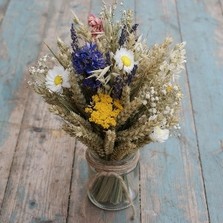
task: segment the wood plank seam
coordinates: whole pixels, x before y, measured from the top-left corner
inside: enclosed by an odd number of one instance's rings
[[[196,122],[194,112],[194,107],[192,95],[190,85],[191,87],[190,82],[188,72],[187,64],[185,64],[185,69],[186,73],[187,83],[189,87],[189,98],[192,110],[192,114],[193,126],[194,126],[196,139],[198,152],[198,157],[200,165],[200,169],[203,185],[204,192],[205,198],[206,207],[208,218],[208,222],[212,222],[210,220],[210,216],[208,204],[207,199],[207,194],[205,182],[204,176],[202,163],[200,151],[199,141],[197,131]],[[181,25],[179,16],[179,12],[177,2],[177,0],[175,0],[175,4],[177,13],[177,23],[178,21],[179,30],[181,41],[183,41],[183,38],[181,29]]]
[[[76,155],[77,141],[76,139],[75,146],[73,156],[72,168],[71,173],[71,177],[69,187],[69,195],[68,199],[67,212],[66,219],[66,223],[68,223],[69,219],[70,205],[71,199],[72,189],[72,185],[74,174],[75,159]]]
[[[66,221],[67,211],[67,206],[62,204],[67,204],[68,198],[67,200],[67,196],[66,196],[63,203],[60,203],[63,205],[52,205],[51,202],[42,205],[42,207],[38,208],[37,209],[35,205],[34,216],[32,212],[30,213],[32,214],[27,215],[27,207],[29,207],[29,203],[23,203],[23,206],[20,205],[18,208],[19,209],[18,214],[20,214],[20,216],[18,220],[18,222],[20,218],[24,220],[25,216],[29,216],[31,217],[26,217],[36,222],[42,221],[42,218],[46,219],[47,222],[56,222],[60,223]],[[40,127],[36,127],[31,124],[31,126],[27,125],[24,125],[24,116],[26,116],[30,112],[29,107],[27,110],[27,103],[35,103],[35,101],[32,101],[32,97],[30,96],[34,94],[29,94],[30,95],[26,97],[28,101],[25,105],[25,109],[23,115],[21,123],[22,123],[19,134],[17,143],[18,145],[18,140],[20,144],[18,147],[16,144],[16,151],[18,151],[17,148],[22,145],[23,147],[23,144],[21,144],[21,138],[23,137],[20,137],[21,133],[24,134],[24,132],[28,132],[30,130],[20,131],[27,127],[32,129],[37,132],[37,133],[42,131],[44,129],[49,129],[53,131],[55,131],[53,127],[53,129],[49,128],[42,128],[42,126],[41,125],[46,126],[42,123],[41,123],[40,122]],[[44,37],[47,37],[49,33],[50,32],[46,32],[48,26],[54,24],[55,24],[56,27],[60,26],[61,8],[57,11],[58,18],[53,20],[50,16],[54,14],[55,8],[54,2],[55,1],[51,0],[49,4],[48,5],[49,10],[48,11],[49,15],[48,19],[44,24],[44,29],[41,36],[41,41]],[[27,159],[28,152],[30,155],[30,151],[27,150],[28,147],[25,147],[25,151],[24,162],[21,163],[21,169],[23,170],[27,169],[27,162],[25,162],[31,158],[29,156]],[[49,205],[52,211],[54,209],[59,209],[58,215],[57,213],[53,215],[47,211],[45,213],[45,207],[46,209]],[[24,172],[22,174],[18,175],[17,180],[19,186],[25,181],[22,179]],[[14,203],[14,209],[13,209],[11,213],[13,213],[8,217],[12,217],[15,216],[17,207],[15,205],[17,203]],[[41,213],[44,209],[44,213],[47,217],[44,218],[44,216],[39,216],[38,212]],[[67,175],[69,180],[67,185],[69,185],[71,175],[71,171],[70,171],[69,175]],[[17,198],[18,191],[18,187],[15,187],[15,192]],[[18,152],[14,157],[13,155],[13,160],[16,160],[16,156],[20,156]],[[71,152],[73,155],[74,151],[74,147],[72,144],[72,148]],[[66,165],[71,169],[72,165],[72,161],[71,161],[70,165]],[[62,5],[69,5],[67,1],[67,4],[62,3],[64,4]],[[13,175],[10,170],[10,176]],[[29,116],[30,119],[32,119],[32,116]],[[12,167],[14,166],[14,162],[13,161]],[[26,191],[28,191],[28,188],[25,188]],[[40,45],[40,49],[43,48]],[[51,208],[53,207],[57,207],[58,208]],[[35,148],[32,150],[35,151]],[[5,206],[7,207],[7,203]],[[64,206],[64,210],[63,212],[63,208]],[[33,158],[32,156],[31,159]],[[38,199],[38,194],[37,197]],[[4,204],[3,207],[4,209]],[[29,222],[31,221],[26,221]]]
[[[3,205],[6,199],[5,195],[9,185],[9,178],[10,178],[9,176],[11,175],[12,169],[13,164],[15,155],[19,141],[19,139],[21,132],[22,121],[24,118],[24,111],[23,112],[22,119],[20,125],[18,123],[19,129],[19,131],[18,136],[16,140],[15,148],[13,154],[13,156],[9,172],[9,174],[5,189],[3,198],[0,208],[0,217],[2,213],[1,213]],[[25,110],[26,105],[28,101],[27,97],[26,100],[24,109]]]
[[[141,189],[141,170],[140,159],[139,161],[139,165],[138,163],[139,167],[139,195],[138,193],[139,199],[139,209],[140,210],[139,213],[140,211],[139,215],[140,213],[139,218],[140,222],[142,222],[142,205],[141,194],[142,196]]]
[[[223,4],[221,0],[218,1],[221,9],[222,15],[223,17]]]
[[[25,104],[23,111],[21,122],[22,123],[18,124],[19,130],[18,136],[16,140],[16,143],[15,148],[13,153],[13,157],[9,172],[9,176],[12,174],[11,173],[13,164],[15,155],[19,141],[20,135],[21,135],[22,125],[25,115],[25,109],[27,105],[28,101],[28,98],[31,96],[29,95],[31,94],[26,94],[29,96],[25,98],[25,101],[24,106]],[[5,193],[7,190],[9,182],[9,178],[11,177],[9,177],[8,178],[5,189],[3,198],[0,208],[0,216],[2,215],[1,210],[2,212],[2,208],[6,198],[5,195]],[[50,23],[46,22],[44,28],[42,36],[44,37],[46,34],[48,26],[48,24]],[[52,6],[53,2],[53,0],[51,0],[49,6]],[[30,87],[29,89],[28,87],[28,93],[31,91]],[[10,0],[7,5],[7,9],[9,5]],[[40,51],[39,49],[39,53],[40,55]]]
[[[27,89],[25,86],[25,81],[21,81],[21,83],[18,90],[17,89],[17,85],[16,88],[11,89],[12,94],[9,103],[16,102],[12,109],[6,113],[9,119],[16,109],[19,104],[20,101],[16,101],[18,96],[16,95],[20,93],[20,91],[24,91],[24,97],[22,98],[25,103],[21,103],[24,104],[19,108],[18,112],[20,117],[17,123],[19,125],[11,125],[11,123],[15,123],[17,119],[12,119],[15,121],[13,122],[2,119],[3,123],[6,123],[10,125],[7,126],[13,126],[17,129],[16,134],[12,140],[11,140],[9,136],[9,139],[6,138],[4,139],[14,141],[13,146],[9,149],[11,152],[9,157],[6,161],[7,166],[6,164],[4,167],[4,161],[3,164],[3,170],[8,170],[4,172],[6,172],[4,181],[2,185],[3,187],[1,193],[1,199],[0,212],[2,212],[2,208],[4,207],[5,194],[7,190],[8,186],[9,178],[10,175],[12,170],[11,169],[15,154],[17,145],[18,145],[18,137],[21,130],[20,128],[21,126],[21,120],[24,114],[25,106],[27,99],[28,95],[25,93],[28,93]],[[11,26],[10,19],[16,16],[16,15],[12,13],[12,9],[13,11],[16,6],[14,6],[15,2],[13,1],[9,1],[6,8],[5,15],[3,23],[1,23],[1,29],[2,33],[1,36],[4,41],[4,33],[7,29],[7,24]],[[27,65],[29,61],[28,58],[23,63],[21,59],[17,61],[17,63],[21,62],[22,67],[21,71],[16,69],[11,71],[17,73],[17,77],[19,80],[23,77],[22,75],[27,72],[25,72],[25,65]],[[43,26],[39,29],[40,33],[39,32],[40,38],[37,40],[42,39],[42,37],[44,29],[45,21],[43,11],[41,11],[42,20],[44,21]],[[27,37],[23,34],[25,33],[19,34],[21,39],[22,38]],[[6,47],[6,53],[11,50],[9,45],[8,46],[8,50]],[[4,149],[6,154],[8,158],[8,155],[6,149],[3,145],[3,151]],[[6,1],[5,2],[4,0],[0,2],[3,7]],[[37,50],[35,54],[33,54],[37,56],[38,51],[38,47]],[[34,38],[33,44],[37,43]],[[9,44],[12,42],[12,38],[11,41],[7,42]],[[16,43],[16,39],[14,36],[13,37]],[[5,58],[1,61],[5,62]],[[4,70],[3,68],[3,78],[4,76]],[[6,54],[10,57],[11,55]],[[30,35],[33,34],[29,32]],[[3,156],[4,154],[4,150],[3,152]],[[27,54],[24,55],[27,56]],[[24,63],[26,61],[28,62]]]
[[[208,222],[205,199],[198,155],[197,143],[194,132],[192,117],[192,112],[185,72],[184,71],[179,82],[185,95],[183,102],[182,121],[184,117],[187,121],[182,123],[181,135],[180,140],[176,138],[171,139],[163,145],[155,144],[147,147],[151,149],[154,147],[153,151],[141,151],[146,154],[142,158],[144,162],[141,163],[141,178],[145,178],[141,182],[144,184],[141,189],[142,191],[142,199],[145,203],[142,207],[142,222],[149,222]],[[166,35],[174,36],[174,41],[181,42],[179,31],[175,1],[161,0],[163,1],[150,1],[150,6],[148,7],[148,3],[143,0],[138,0],[137,15],[144,26],[142,28],[144,33],[147,34],[148,26],[151,27],[149,34],[151,43],[161,42]],[[161,155],[161,151],[164,156],[156,155],[158,151]],[[148,163],[148,157],[152,159]],[[148,190],[143,189],[148,187]]]
[[[21,125],[17,123],[4,121],[0,121],[0,123],[5,124],[11,124],[16,127],[20,127],[22,129],[20,130],[25,129],[29,129],[27,128],[33,129],[33,130],[38,132],[39,131],[43,130],[54,131],[58,131],[66,133],[62,130],[61,126],[60,128],[48,127],[41,127],[34,125],[25,124],[25,125],[23,124]]]

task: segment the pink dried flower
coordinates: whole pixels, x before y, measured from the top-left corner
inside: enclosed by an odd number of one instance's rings
[[[91,28],[91,32],[93,36],[95,36],[103,32],[104,31],[102,21],[101,19],[92,14],[91,13],[88,17],[88,24]]]

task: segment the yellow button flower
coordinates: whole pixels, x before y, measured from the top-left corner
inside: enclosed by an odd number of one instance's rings
[[[116,118],[120,112],[123,108],[119,100],[113,99],[110,96],[110,95],[100,93],[98,94],[93,96],[92,99],[92,105],[86,108],[85,107],[85,112],[90,114],[89,122],[93,122],[101,126],[105,129],[116,126]]]

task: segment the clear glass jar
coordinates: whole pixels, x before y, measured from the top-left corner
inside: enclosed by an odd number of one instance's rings
[[[106,166],[113,167],[109,169],[114,169],[114,171],[109,171],[109,175],[100,175],[102,170],[97,171],[96,168],[92,167],[91,163],[88,161],[89,173],[90,186],[87,192],[89,198],[93,204],[102,209],[107,210],[121,210],[126,208],[131,205],[129,198],[130,198],[132,202],[137,198],[139,189],[139,171],[138,158],[135,156],[140,156],[136,153],[132,154],[126,158],[120,161],[106,161],[100,158],[95,154],[87,150],[86,152],[90,159],[94,162],[102,164]],[[136,163],[130,171],[124,170],[123,174],[118,174],[119,177],[115,176],[115,169],[117,170],[121,168],[128,163],[132,162],[135,159]],[[123,187],[123,182],[128,190],[126,191]],[[126,192],[128,192],[128,197],[126,196]],[[92,179],[93,183],[91,184]]]

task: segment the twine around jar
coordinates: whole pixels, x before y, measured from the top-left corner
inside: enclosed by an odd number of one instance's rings
[[[133,201],[130,196],[127,186],[125,182],[121,176],[124,174],[128,173],[135,169],[138,163],[139,157],[139,151],[137,151],[135,155],[132,159],[127,162],[123,163],[119,165],[106,165],[106,163],[96,161],[96,160],[91,158],[93,157],[91,156],[89,151],[87,150],[85,156],[86,154],[86,159],[89,165],[96,170],[97,174],[91,178],[90,178],[87,186],[89,190],[90,190],[98,178],[102,177],[103,176],[113,176],[117,178],[121,183],[124,192],[128,200],[133,212],[132,219],[134,219],[136,213],[135,208]]]

